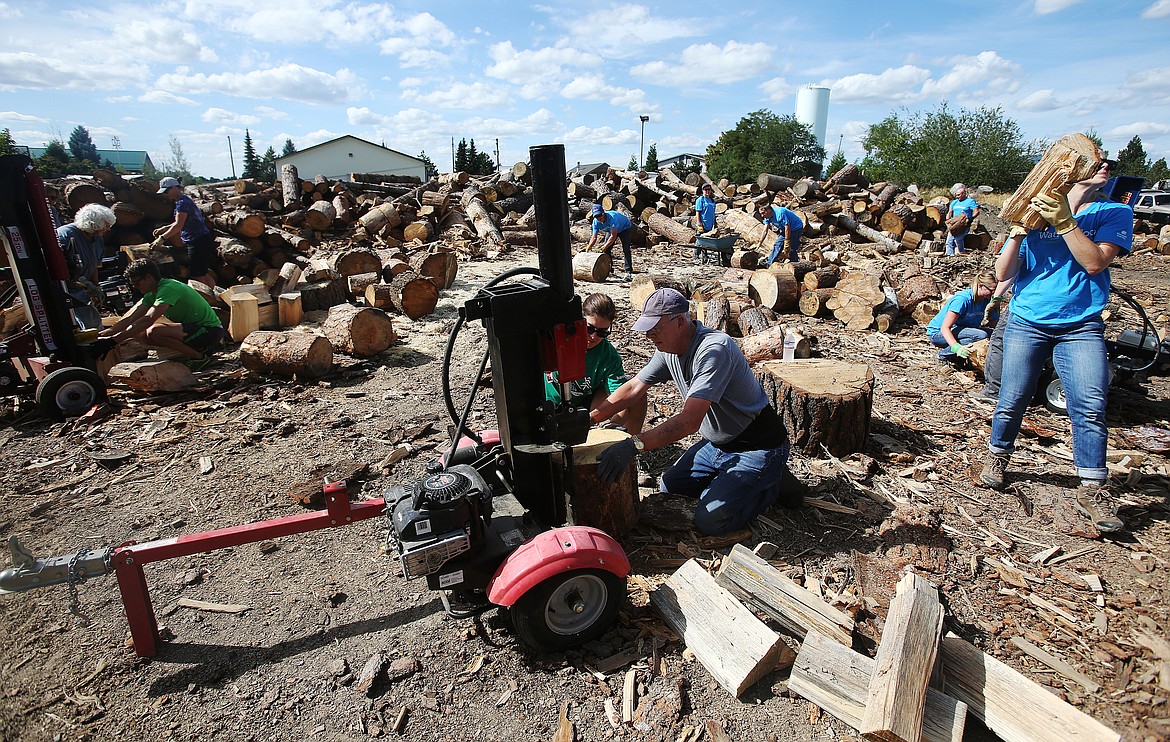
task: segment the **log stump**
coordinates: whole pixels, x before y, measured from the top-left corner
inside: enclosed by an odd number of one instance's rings
[[[345,251],[334,258],[331,267],[339,276],[344,277],[369,273],[381,273],[382,263],[379,257],[372,249],[358,248]]]
[[[671,278],[657,275],[636,275],[632,280],[629,292],[629,298],[631,306],[635,312],[641,312],[647,298],[655,291],[661,288],[674,288],[685,296],[690,295],[682,283]]]
[[[799,285],[792,274],[777,271],[759,270],[753,273],[749,281],[749,297],[760,305],[779,312],[787,312],[796,309],[799,297]]]
[[[240,346],[240,363],[248,370],[285,376],[322,377],[332,369],[333,351],[330,342],[320,335],[298,332],[276,331],[258,331],[250,334]]]
[[[383,301],[388,301],[391,308],[413,320],[433,313],[437,304],[439,293],[435,283],[413,271],[398,274],[383,292],[381,285],[374,286],[376,304],[371,302],[371,306],[378,306]],[[371,298],[367,292],[367,302]]]
[[[801,314],[812,317],[821,316],[827,316],[830,312],[827,306],[827,302],[837,294],[836,290],[831,288],[817,288],[819,289],[806,290],[800,297],[798,306]]]
[[[386,350],[396,338],[391,318],[382,310],[369,307],[361,308],[347,303],[330,308],[327,318],[321,325],[321,331],[329,341],[333,351],[357,357],[371,357]]]
[[[605,483],[597,477],[597,457],[610,446],[629,437],[627,433],[612,429],[595,428],[590,430],[586,442],[573,446],[573,458],[574,494],[570,499],[576,524],[595,527],[615,537],[621,537],[637,524],[639,516],[639,494],[637,482],[638,476],[636,459],[632,459],[628,467],[614,483]]]
[[[602,252],[581,252],[572,258],[572,273],[575,280],[599,283],[604,283],[612,271],[612,258],[610,254]]]
[[[807,455],[816,456],[822,454],[822,443],[833,456],[841,457],[864,450],[869,430],[875,379],[872,370],[865,363],[850,363],[826,359],[807,359],[798,361],[768,361],[758,367],[757,376],[785,425],[791,445]]]
[[[179,392],[195,385],[196,381],[192,373],[184,362],[169,360],[142,362],[119,362],[107,371],[107,378],[110,383],[121,383],[137,391],[152,393],[157,392]]]
[[[419,275],[431,279],[439,290],[444,290],[453,285],[457,274],[458,263],[455,251],[448,249],[440,249],[421,255],[415,256],[411,262],[412,267]]]

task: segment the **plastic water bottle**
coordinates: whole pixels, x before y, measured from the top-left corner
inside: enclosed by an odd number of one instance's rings
[[[797,337],[795,333],[791,331],[786,331],[784,336],[782,358],[783,361],[791,361],[795,359],[795,351],[797,343]]]

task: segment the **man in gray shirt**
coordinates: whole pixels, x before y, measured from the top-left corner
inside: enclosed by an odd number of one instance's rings
[[[711,535],[727,533],[743,527],[780,497],[783,482],[796,483],[787,470],[789,447],[784,427],[738,346],[729,336],[690,319],[688,300],[677,290],[666,288],[655,291],[646,301],[641,316],[632,329],[645,333],[658,350],[644,368],[607,398],[590,414],[593,422],[601,422],[645,397],[651,385],[673,380],[684,400],[683,409],[665,421],[607,449],[599,459],[598,475],[605,481],[615,481],[638,451],[653,450],[676,442],[696,432],[702,436],[662,475],[662,491],[700,498],[694,515],[698,532]]]

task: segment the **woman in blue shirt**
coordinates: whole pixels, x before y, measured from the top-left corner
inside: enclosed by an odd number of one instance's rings
[[[948,232],[946,240],[946,256],[963,254],[965,239],[980,211],[978,204],[974,199],[969,197],[966,185],[962,183],[955,183],[950,190],[955,197],[951,202],[948,211],[948,219],[963,215],[967,217],[967,227],[954,234]]]
[[[943,349],[939,351],[939,359],[966,358],[969,353],[967,345],[989,337],[990,331],[982,326],[987,306],[997,284],[995,274],[985,271],[973,281],[971,287],[953,295],[928,325],[926,330],[930,343]]]

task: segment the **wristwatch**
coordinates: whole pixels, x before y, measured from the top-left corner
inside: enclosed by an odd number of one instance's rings
[[[635,435],[631,436],[631,440],[637,452],[642,452],[645,447],[644,443],[636,433]]]

